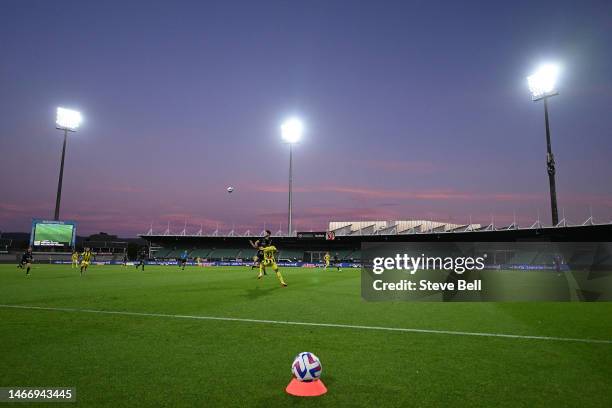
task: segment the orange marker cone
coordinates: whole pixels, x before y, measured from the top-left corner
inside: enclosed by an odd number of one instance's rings
[[[294,377],[291,381],[286,388],[287,393],[295,396],[306,397],[320,396],[326,393],[327,389],[321,380],[317,379],[312,381],[299,381]]]

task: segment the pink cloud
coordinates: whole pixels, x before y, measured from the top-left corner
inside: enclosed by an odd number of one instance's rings
[[[453,190],[425,190],[415,191],[376,189],[361,187],[325,185],[321,186],[314,186],[293,188],[295,193],[331,193],[344,194],[363,197],[371,199],[393,199],[416,200],[450,200],[473,201],[487,200],[492,201],[534,201],[541,200],[545,197],[543,194],[525,193],[497,193],[465,192]],[[279,185],[257,185],[252,187],[253,191],[273,193],[287,193],[287,187]]]
[[[147,191],[146,189],[140,187],[136,187],[128,185],[123,185],[125,186],[112,186],[108,188],[108,191],[122,193],[143,193]]]
[[[431,162],[427,161],[415,161],[409,160],[405,161],[383,160],[378,160],[370,159],[372,160],[359,161],[359,165],[364,165],[371,168],[384,170],[385,171],[397,173],[398,172],[407,172],[423,174],[430,174],[442,169],[442,167]]]

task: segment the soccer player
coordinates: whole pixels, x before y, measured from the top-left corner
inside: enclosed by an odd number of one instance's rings
[[[329,252],[326,252],[324,256],[324,260],[325,264],[324,268],[327,269],[330,265],[330,259],[331,257]]]
[[[263,252],[259,247],[260,240],[257,240],[255,243],[249,240],[249,242],[253,248],[257,249],[257,253],[256,254],[253,258],[253,263],[251,267],[251,270],[255,268],[259,268],[260,265],[263,260]],[[264,270],[264,276],[266,273],[264,268]]]
[[[340,261],[338,255],[338,253],[335,253],[334,258],[334,264],[336,267],[338,272],[341,272]]]
[[[138,255],[138,261],[139,261],[135,266],[137,270],[139,266],[143,269],[140,270],[144,271],[145,263],[145,261],[147,257],[147,253],[145,248],[143,248]]]
[[[263,255],[263,259],[259,265],[259,273],[257,278],[261,279],[265,273],[266,266],[271,266],[275,273],[282,287],[286,287],[287,285],[284,280],[279,270],[276,262],[275,257],[277,251],[276,247],[272,244],[270,236],[271,236],[271,231],[267,230],[266,229],[264,237],[256,242],[258,248],[262,251]]]
[[[123,256],[123,263],[122,263],[124,267],[127,267],[128,260],[128,256],[126,251]]]
[[[185,268],[188,256],[188,251],[186,250],[184,250],[181,255],[179,262],[179,267],[183,267],[182,268],[183,271]]]
[[[81,255],[80,275],[83,276],[83,274],[87,269],[91,261],[92,257],[93,256],[91,251],[90,248],[86,247]]]
[[[28,247],[28,248],[22,255],[20,263],[17,268],[26,268],[26,276],[29,276],[30,271],[33,260],[32,247]]]
[[[71,268],[78,268],[79,264],[78,266],[79,255],[75,248],[71,256]]]

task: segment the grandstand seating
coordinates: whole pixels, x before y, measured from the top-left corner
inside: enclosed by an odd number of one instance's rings
[[[514,254],[509,260],[509,264],[532,264],[534,263],[534,259],[537,257],[538,253],[537,251],[519,251]]]
[[[304,254],[304,250],[282,249],[282,247],[279,251],[278,258],[281,259],[298,260],[302,261]]]
[[[482,228],[481,224],[458,224],[426,220],[414,220],[382,221],[336,221],[330,222],[328,226],[329,230],[334,232],[336,236],[364,236],[369,235],[398,234],[403,235],[407,234],[426,233],[438,233],[464,231],[473,231]]]
[[[172,249],[166,256],[166,258],[170,258],[175,259],[180,257],[185,250],[186,249]],[[189,250],[188,253],[189,255]]]
[[[190,256],[190,257],[195,258],[199,257],[200,258],[208,259],[209,258],[212,251],[212,249],[208,248],[202,248],[200,249],[195,249],[191,251]]]
[[[566,260],[569,264],[576,265],[586,266],[594,264],[596,259],[595,254],[589,251],[578,251],[572,255],[571,259]]]
[[[235,248],[231,248],[227,249],[223,248],[225,249],[213,249],[209,256],[209,259],[216,260],[229,260],[236,259],[239,252],[240,252],[239,249]]]
[[[537,255],[534,259],[534,264],[543,265],[547,265],[554,264],[555,259],[554,258],[555,254],[546,252],[541,252],[537,254]]]
[[[168,258],[169,253],[173,250],[165,248],[161,248],[157,250],[156,250],[154,254],[153,254],[155,258],[164,259],[164,258]]]
[[[246,259],[251,259],[256,255],[257,251],[256,249],[252,248],[246,248],[248,249],[243,249],[239,251],[238,256],[239,258]]]

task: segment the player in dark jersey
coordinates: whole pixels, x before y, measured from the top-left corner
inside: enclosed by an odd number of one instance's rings
[[[264,236],[258,240],[254,242],[250,241],[252,247],[257,249],[256,259],[253,265],[252,264],[252,269],[259,268],[264,259],[264,255],[263,248],[267,247],[272,245],[271,236],[271,230],[266,230]],[[265,268],[263,270],[263,275],[267,275]]]
[[[145,263],[147,256],[146,248],[143,248],[138,255],[138,262],[135,266],[137,270],[139,266],[143,269],[141,270],[144,271]]]
[[[259,268],[259,266],[263,260],[263,250],[261,250],[258,246],[258,245],[260,241],[259,240],[254,243],[253,241],[249,241],[249,242],[253,248],[257,249],[257,252],[253,259],[253,263],[251,267],[251,270],[257,268]],[[264,269],[264,274],[266,274],[265,270]]]
[[[20,263],[17,268],[26,268],[26,276],[29,276],[29,274],[33,260],[32,248],[28,246],[28,248],[22,255]]]
[[[179,259],[179,264],[178,264],[184,271],[188,258],[188,251],[186,250],[184,250],[181,255]]]
[[[333,262],[336,267],[338,272],[339,272],[341,271],[340,264],[341,266],[340,261],[338,255],[338,253],[335,253],[333,260]]]
[[[271,237],[271,231],[267,230],[266,229],[264,237],[255,242],[257,249],[262,251],[263,255],[263,259],[259,265],[259,273],[257,278],[260,279],[266,274],[266,267],[269,266],[273,269],[282,287],[286,287],[288,285],[285,282],[276,262],[276,258],[277,248],[272,244]]]

